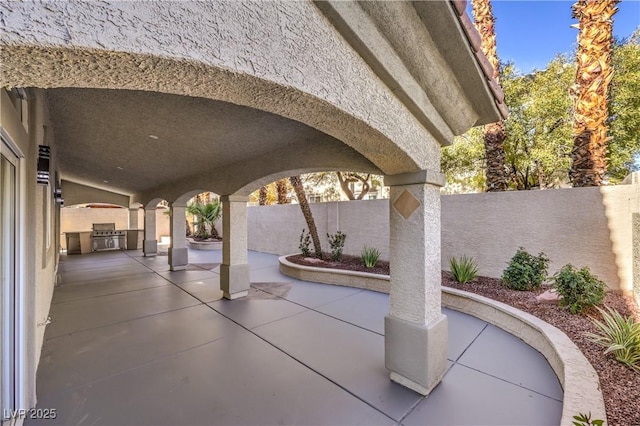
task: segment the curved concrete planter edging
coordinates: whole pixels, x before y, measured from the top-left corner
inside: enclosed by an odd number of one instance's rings
[[[606,411],[597,373],[583,354],[567,335],[557,328],[532,315],[500,302],[468,292],[442,286],[442,306],[471,315],[494,325],[519,338],[543,354],[559,379],[564,392],[562,418],[560,424],[572,424],[572,417],[580,413],[592,413],[592,418],[606,420]],[[388,293],[390,276],[298,265],[286,260],[287,255],[279,258],[281,273],[302,280],[353,287]]]
[[[206,251],[215,250],[222,250],[222,241],[217,241],[213,242],[209,241],[196,241],[188,237],[187,242],[187,247],[196,250],[202,250]]]

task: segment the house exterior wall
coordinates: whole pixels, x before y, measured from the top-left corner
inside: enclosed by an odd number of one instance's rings
[[[640,211],[640,184],[595,188],[586,188],[455,195],[445,195],[441,197],[442,244],[441,263],[443,269],[448,270],[450,257],[465,255],[474,257],[478,261],[480,276],[500,277],[509,260],[521,245],[534,255],[543,250],[551,259],[549,273],[553,273],[568,262],[578,267],[587,266],[613,289],[631,290],[633,286],[633,264],[632,213]],[[324,250],[329,250],[326,234],[340,230],[347,234],[344,253],[358,255],[365,244],[380,249],[384,260],[389,258],[389,214],[388,200],[369,200],[311,204],[312,209]],[[279,254],[297,253],[300,233],[306,226],[298,205],[258,206],[249,208],[249,249]]]
[[[35,391],[35,376],[38,364],[58,266],[57,234],[59,214],[53,195],[56,166],[55,144],[46,106],[44,92],[40,90],[27,90],[28,110],[28,125],[24,126],[8,94],[4,89],[0,89],[0,125],[5,133],[18,147],[22,155],[20,161],[22,185],[19,191],[21,198],[20,203],[18,240],[21,247],[19,256],[24,256],[17,272],[23,277],[21,290],[24,295],[24,309],[23,314],[25,343],[22,373],[24,378],[25,394],[17,396],[28,406],[33,406],[36,400]],[[51,147],[52,156],[50,164],[50,185],[40,185],[36,184],[36,168],[38,152],[38,145],[47,145]]]

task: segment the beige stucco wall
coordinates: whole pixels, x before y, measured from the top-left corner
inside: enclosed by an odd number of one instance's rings
[[[347,235],[344,252],[348,254],[359,255],[365,244],[377,248],[381,251],[381,258],[388,259],[389,255],[389,233],[388,204],[386,200],[376,201],[361,201],[314,203],[310,204],[324,251],[331,251],[325,234],[341,231]],[[302,229],[308,229],[301,212],[298,204],[293,205],[280,205],[260,207],[256,206],[248,208],[248,217],[249,249],[265,252],[280,254],[287,254],[298,252],[299,239]]]
[[[471,255],[478,260],[481,275],[499,277],[518,247],[523,246],[531,253],[545,252],[551,259],[550,274],[569,262],[578,267],[587,266],[611,288],[620,288],[628,290],[632,289],[632,211],[637,211],[640,198],[639,185],[622,185],[613,187],[560,189],[556,190],[455,195],[443,196],[442,209],[443,224],[442,231],[442,251],[443,267],[448,268],[449,256]]]
[[[57,220],[56,215],[59,210],[55,204],[53,196],[47,196],[48,192],[52,194],[56,167],[55,156],[55,145],[52,131],[46,131],[46,127],[50,127],[48,120],[48,113],[45,106],[45,96],[43,91],[34,91],[35,98],[31,102],[30,127],[31,139],[35,148],[39,144],[45,144],[51,146],[54,160],[50,165],[51,174],[50,185],[35,185],[35,208],[33,217],[35,221],[35,256],[34,260],[35,276],[35,292],[36,352],[38,359],[34,360],[37,367],[45,331],[45,325],[48,315],[55,283],[55,274],[57,270],[56,224]],[[46,209],[50,209],[52,213],[47,217]]]
[[[28,125],[26,130],[4,89],[0,89],[0,125],[12,142],[16,144],[22,156],[19,162],[22,185],[19,189],[19,203],[20,213],[17,219],[23,228],[17,239],[20,246],[18,255],[23,256],[20,263],[18,274],[23,277],[23,293],[25,297],[24,326],[25,340],[25,406],[35,405],[35,379],[56,276],[58,255],[56,239],[58,211],[52,196],[56,166],[56,147],[44,100],[44,93],[39,90],[28,90]],[[51,146],[52,155],[50,166],[51,178],[50,185],[38,185],[35,180],[38,148],[42,144]]]
[[[60,232],[91,231],[93,223],[115,223],[117,229],[128,229],[129,219],[129,210],[125,208],[82,208],[66,207],[61,210],[61,221]],[[156,237],[159,241],[161,237],[170,235],[170,225],[169,216],[165,214],[166,209],[156,209]],[[141,229],[144,223],[142,210],[140,210],[138,222]],[[66,249],[66,242],[63,234],[61,237],[61,246]]]
[[[442,195],[442,268],[448,270],[449,257],[465,255],[474,257],[478,262],[481,276],[500,277],[507,263],[520,245],[535,255],[542,250],[551,258],[550,274],[569,262],[578,267],[587,266],[613,289],[631,290],[633,286],[632,213],[640,210],[640,185],[622,185],[610,187],[454,195]],[[382,258],[388,259],[389,245],[388,201],[384,200],[311,204],[324,249],[329,250],[325,233],[340,230],[347,234],[345,253],[358,255],[365,244],[376,247],[382,251]],[[300,232],[306,226],[298,205],[249,207],[249,249],[281,254],[297,252]]]

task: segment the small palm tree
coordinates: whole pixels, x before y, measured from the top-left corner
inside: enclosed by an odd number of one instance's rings
[[[219,235],[217,230],[214,224],[220,219],[222,214],[221,203],[216,199],[211,202],[204,205],[202,211],[202,218],[209,227],[211,231],[211,237],[215,239],[219,239]]]
[[[208,203],[194,202],[187,204],[187,212],[193,215],[196,219],[195,234],[196,237],[204,239],[211,237],[218,239],[219,235],[217,230],[215,224],[221,217],[222,213],[221,204],[217,199]]]

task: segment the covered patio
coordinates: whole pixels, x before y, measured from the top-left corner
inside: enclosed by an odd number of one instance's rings
[[[559,424],[564,393],[545,357],[517,338],[474,317],[443,308],[449,320],[448,369],[441,383],[426,398],[389,380],[384,361],[384,318],[389,308],[388,295],[358,289],[299,281],[280,274],[276,255],[248,252],[251,286],[248,297],[236,300],[224,300],[219,284],[222,252],[190,251],[187,270],[172,272],[165,256],[144,257],[141,251],[111,251],[79,256],[61,256],[59,284],[55,290],[37,378],[38,408],[57,408],[57,419],[25,422],[29,424],[223,424],[254,425],[281,424],[401,424],[405,425],[504,424]]]

